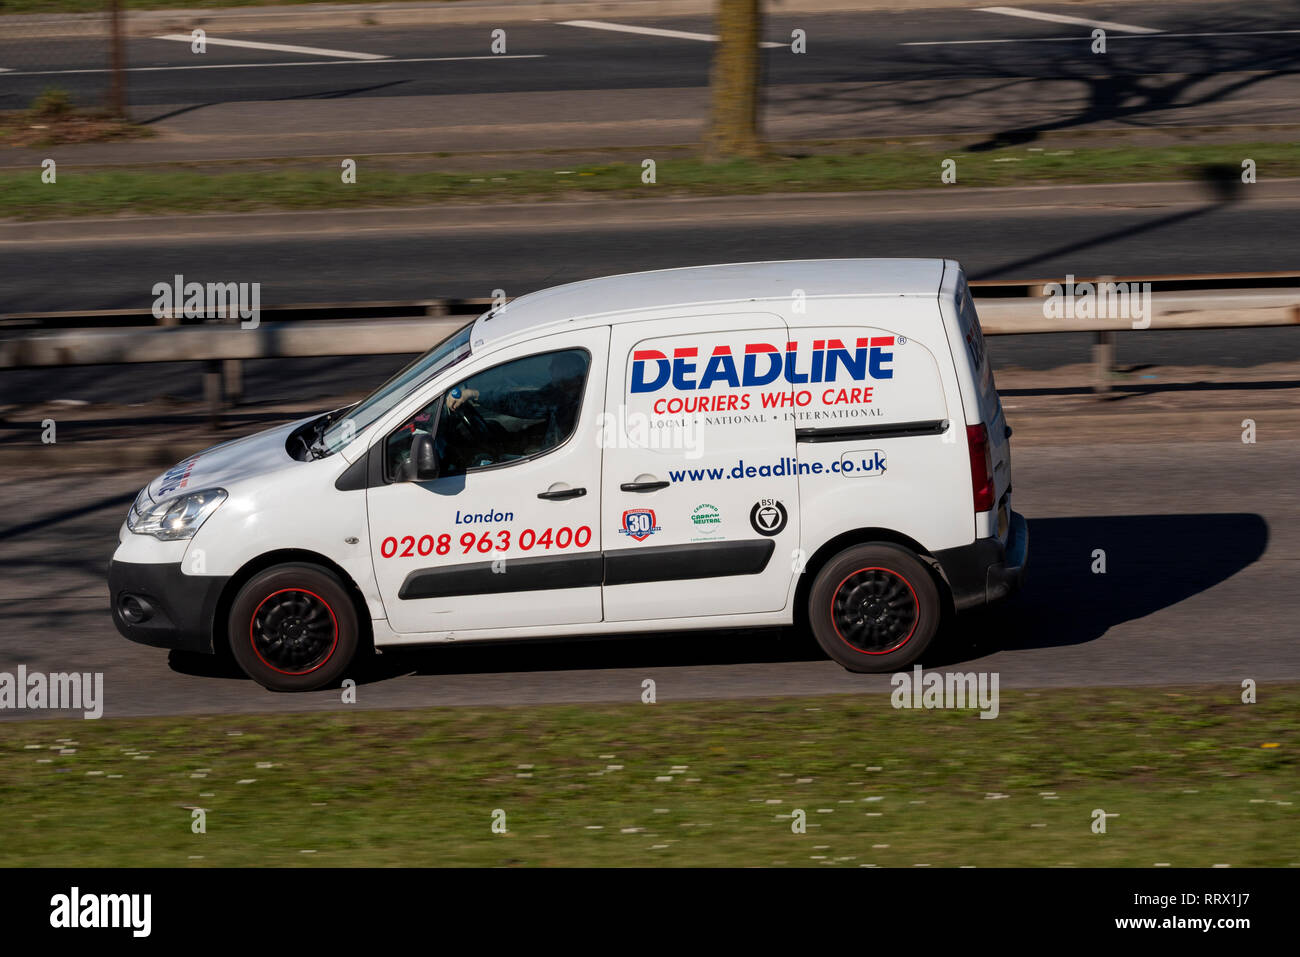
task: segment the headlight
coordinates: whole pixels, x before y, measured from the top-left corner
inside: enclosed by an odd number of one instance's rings
[[[224,489],[216,488],[193,492],[149,506],[138,497],[128,514],[127,523],[129,530],[137,534],[147,534],[164,541],[191,539],[204,522],[228,496]]]
[[[148,485],[140,490],[130,508],[127,518],[127,524],[132,530],[141,517],[153,506],[153,502],[148,492]]]

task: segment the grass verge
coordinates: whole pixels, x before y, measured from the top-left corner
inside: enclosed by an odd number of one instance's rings
[[[0,866],[604,865],[1001,866],[1298,866],[1296,733],[1300,723],[1300,685],[1267,686],[1257,704],[1241,704],[1235,688],[1067,690],[1003,693],[997,720],[983,720],[973,711],[894,710],[883,695],[689,703],[443,709],[291,715],[7,723],[0,730]],[[1096,808],[1112,814],[1105,835],[1091,830]],[[792,833],[793,810],[806,811],[807,833]],[[206,813],[206,833],[192,833],[193,807]],[[492,833],[492,814],[504,811],[507,834]]]
[[[940,163],[950,155],[957,160],[958,186],[1018,186],[1054,183],[1110,183],[1212,179],[1230,184],[1239,182],[1242,158],[1254,159],[1261,179],[1300,176],[1300,147],[1291,143],[1250,143],[1225,145],[1062,148],[1013,148],[962,154],[917,147],[884,147],[850,154],[790,156],[712,164],[693,158],[665,158],[657,163],[655,184],[642,183],[642,161],[541,169],[507,170],[474,173],[415,170],[386,168],[383,161],[358,158],[357,183],[344,185],[339,163],[292,161],[270,169],[189,168],[185,166],[116,169],[60,168],[56,185],[41,182],[38,170],[0,173],[0,216],[25,219],[125,213],[232,212],[268,209],[306,210],[409,206],[454,202],[489,202],[612,197],[633,199],[682,196],[931,188],[939,186]]]

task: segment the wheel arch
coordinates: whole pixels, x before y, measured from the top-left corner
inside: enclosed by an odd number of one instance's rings
[[[841,552],[852,546],[878,543],[898,545],[913,553],[929,570],[939,591],[945,617],[951,612],[953,605],[951,589],[938,560],[929,549],[911,537],[895,530],[881,527],[864,527],[845,531],[826,541],[808,558],[796,588],[794,606],[794,623],[807,627],[808,595],[817,576],[825,565]]]
[[[369,609],[361,590],[350,574],[337,563],[322,554],[306,549],[281,549],[261,554],[246,563],[227,581],[218,600],[211,625],[213,652],[220,653],[223,646],[226,624],[235,598],[246,583],[260,572],[277,565],[294,563],[317,565],[339,577],[354,605],[360,630],[360,649],[373,650],[373,631]]]

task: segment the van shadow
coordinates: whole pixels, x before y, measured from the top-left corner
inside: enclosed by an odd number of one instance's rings
[[[1028,573],[1023,590],[1005,603],[963,615],[926,662],[927,667],[943,666],[1001,651],[1076,645],[1096,640],[1114,626],[1160,612],[1225,581],[1263,556],[1269,537],[1267,522],[1254,513],[1177,514],[1033,519],[1029,521],[1030,547]]]
[[[926,667],[941,667],[1000,651],[1083,644],[1100,637],[1116,625],[1155,613],[1222,583],[1260,558],[1269,540],[1267,522],[1252,512],[1030,519],[1030,567],[1023,592],[998,606],[963,615],[949,625],[925,660]],[[356,680],[380,680],[409,672],[432,675],[726,665],[824,660],[825,656],[812,639],[788,628],[633,635],[586,640],[573,638],[525,642],[479,643],[384,652]],[[1095,551],[1105,552],[1105,573],[1093,573]]]
[[[1116,625],[1155,613],[1220,584],[1262,557],[1269,538],[1266,520],[1254,513],[1179,514],[1029,519],[1030,551],[1028,574],[1023,591],[1000,605],[965,614],[949,624],[923,662],[926,668],[941,668],[1004,651],[1083,644],[1099,638]],[[363,662],[348,675],[362,685],[410,674],[435,675],[487,674],[778,663],[827,660],[812,638],[790,628],[621,635],[595,638],[569,637],[528,641],[471,643],[388,650]],[[242,677],[233,663],[215,657],[172,654],[171,666],[180,672],[215,677]],[[1092,571],[1101,556],[1104,552],[1105,573]]]

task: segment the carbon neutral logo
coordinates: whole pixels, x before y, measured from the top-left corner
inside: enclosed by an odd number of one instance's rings
[[[722,519],[720,510],[713,504],[703,503],[696,506],[691,512],[690,517],[694,532],[691,541],[701,541],[716,538],[720,535],[722,528]]]

